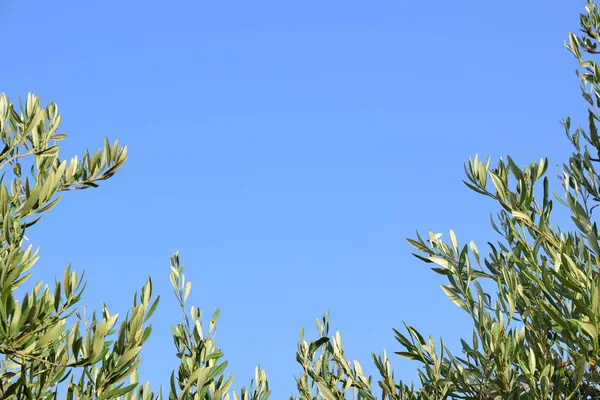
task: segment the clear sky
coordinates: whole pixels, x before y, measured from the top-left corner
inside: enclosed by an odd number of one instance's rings
[[[357,359],[371,372],[370,352],[399,351],[391,330],[404,320],[456,348],[459,337],[470,335],[469,321],[439,290],[440,278],[413,257],[405,240],[417,230],[443,232],[454,229],[462,241],[476,240],[481,248],[494,238],[487,217],[497,206],[463,187],[463,161],[476,153],[495,158],[509,153],[521,164],[549,156],[554,167],[571,152],[559,121],[567,115],[580,117],[585,109],[574,72],[576,64],[562,43],[570,30],[576,30],[584,1],[549,0],[463,1],[188,1],[4,1],[0,5],[3,56],[0,65],[0,88],[14,99],[32,90],[45,101],[56,100],[62,113],[66,156],[101,146],[104,135],[128,144],[130,159],[122,171],[99,189],[69,195],[29,236],[42,248],[35,278],[49,280],[71,262],[77,271],[85,270],[90,284],[82,303],[99,310],[105,300],[112,312],[127,312],[134,292],[150,274],[163,301],[153,320],[153,334],[143,353],[142,379],[165,385],[176,362],[169,326],[178,322],[179,313],[168,281],[168,257],[179,249],[189,279],[195,282],[191,300],[209,314],[221,307],[218,340],[236,375],[235,388],[249,382],[256,363],[267,369],[275,399],[284,399],[294,390],[296,343],[301,326],[315,338],[314,320],[330,309],[333,328],[342,330],[348,358]],[[416,364],[393,357],[398,377],[414,378]]]

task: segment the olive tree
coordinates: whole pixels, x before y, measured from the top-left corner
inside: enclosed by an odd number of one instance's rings
[[[153,295],[151,278],[134,296],[132,308],[119,323],[119,314],[110,312],[106,306],[88,318],[77,307],[85,287],[82,275],[67,267],[61,277],[52,284],[36,283],[18,300],[14,293],[27,282],[38,259],[38,249],[32,245],[26,235],[27,229],[41,220],[44,214],[57,205],[65,192],[97,187],[100,182],[111,177],[127,160],[127,148],[105,138],[103,148],[66,161],[60,158],[60,142],[67,138],[59,130],[61,118],[55,103],[42,107],[39,98],[30,94],[18,110],[5,94],[0,94],[0,139],[3,145],[0,157],[0,288],[0,399],[55,399],[62,392],[67,399],[111,399],[123,396],[127,399],[153,399],[162,397],[150,390],[149,384],[138,385],[139,353],[152,331],[148,321],[158,304],[159,298]],[[226,398],[232,379],[224,379],[225,362],[221,362],[222,354],[217,348],[214,339],[214,326],[218,313],[213,316],[205,333],[200,320],[201,312],[193,306],[187,314],[186,302],[191,286],[185,279],[177,254],[171,260],[171,280],[178,300],[184,310],[182,322],[172,329],[177,355],[181,362],[176,374],[171,375],[169,399]],[[241,399],[258,399],[266,397],[268,389],[264,372],[258,369],[249,390],[241,389]]]
[[[500,239],[486,244],[486,257],[474,242],[461,243],[452,230],[445,242],[440,234],[418,235],[408,241],[417,251],[416,257],[432,266],[432,270],[446,278],[448,282],[440,287],[450,300],[471,318],[473,326],[472,337],[460,341],[461,354],[452,354],[444,342],[427,338],[407,324],[402,331],[393,330],[401,349],[395,353],[420,363],[418,386],[405,384],[395,378],[386,353],[372,356],[379,374],[374,384],[373,378],[364,376],[360,364],[345,359],[340,334],[330,337],[328,316],[318,323],[319,339],[311,342],[300,340],[297,356],[304,372],[298,380],[299,399],[312,399],[318,395],[326,399],[342,399],[348,392],[360,399],[581,399],[600,398],[600,375],[598,369],[600,358],[600,234],[592,213],[600,203],[600,140],[597,125],[600,115],[600,69],[594,60],[600,40],[600,14],[595,3],[590,0],[580,18],[581,32],[569,35],[565,45],[578,61],[582,93],[588,107],[586,128],[573,128],[569,117],[562,122],[574,152],[560,169],[559,187],[551,191],[547,175],[548,159],[543,159],[520,168],[510,156],[493,164],[476,156],[465,164],[466,178],[464,182],[469,189],[491,199],[498,205],[499,213],[490,221]],[[554,205],[567,208],[573,223],[562,229],[551,220]]]

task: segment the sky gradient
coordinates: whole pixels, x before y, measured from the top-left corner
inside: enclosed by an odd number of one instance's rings
[[[257,363],[267,371],[275,400],[286,398],[295,389],[294,376],[301,372],[294,359],[299,329],[303,326],[314,339],[314,320],[330,310],[333,330],[341,329],[348,357],[360,360],[365,370],[371,372],[370,352],[399,351],[391,330],[406,322],[456,348],[460,337],[471,335],[469,320],[439,290],[441,279],[413,257],[405,239],[416,231],[455,232],[461,242],[475,240],[483,252],[485,242],[496,239],[487,221],[497,205],[463,187],[463,163],[476,153],[494,160],[509,153],[520,165],[549,156],[551,176],[571,152],[559,121],[567,115],[582,124],[585,108],[574,71],[577,64],[562,44],[569,31],[576,30],[584,1],[545,0],[490,2],[474,1],[259,1],[255,2],[157,1],[52,2],[7,0],[1,3],[3,47],[0,88],[14,100],[32,90],[45,101],[56,100],[63,118],[62,131],[69,135],[62,152],[66,157],[101,146],[104,135],[128,144],[130,157],[122,171],[98,189],[68,195],[29,236],[42,248],[34,279],[49,281],[70,263],[91,282],[82,303],[99,310],[104,300],[112,312],[126,313],[134,293],[150,275],[163,299],[153,319],[153,334],[143,352],[141,379],[164,385],[177,364],[169,326],[178,322],[179,312],[168,281],[168,257],[177,249],[194,285],[190,299],[210,316],[218,306],[221,310],[217,339],[236,376],[234,388],[247,384]],[[417,364],[393,357],[397,377],[413,379]]]

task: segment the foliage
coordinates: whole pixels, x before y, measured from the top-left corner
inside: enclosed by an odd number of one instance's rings
[[[151,326],[147,323],[157,306],[159,298],[152,295],[152,283],[150,279],[134,297],[132,309],[118,325],[119,314],[113,314],[104,306],[101,313],[88,318],[76,307],[85,287],[82,277],[67,266],[61,279],[48,286],[38,282],[18,300],[14,294],[28,279],[38,259],[38,249],[27,243],[26,230],[40,220],[43,215],[59,203],[63,192],[97,187],[99,182],[110,178],[127,160],[127,148],[105,139],[103,148],[92,154],[87,151],[81,159],[61,160],[59,156],[60,142],[67,136],[57,132],[61,119],[54,102],[42,108],[39,99],[30,93],[18,112],[6,95],[0,94],[0,139],[4,145],[0,155],[0,222],[0,399],[55,399],[62,390],[67,399],[152,399],[163,397],[150,391],[149,384],[138,385],[138,370],[141,348],[151,333]],[[172,374],[169,399],[230,398],[226,392],[231,384],[231,378],[224,382],[222,356],[213,339],[216,314],[211,321],[208,336],[204,336],[198,308],[191,307],[191,318],[184,312],[184,324],[179,324],[172,330],[180,363],[177,375]],[[178,258],[173,256],[171,278],[177,296],[183,309],[192,284],[185,281]],[[264,372],[257,368],[256,377],[249,390],[242,389],[241,398],[245,400],[267,398],[268,388]]]
[[[509,156],[492,167],[489,159],[484,163],[477,156],[466,164],[466,185],[473,191],[493,199],[500,205],[500,213],[490,222],[502,239],[495,243],[488,243],[489,255],[482,258],[475,243],[461,244],[451,230],[449,243],[443,241],[440,234],[430,233],[426,240],[419,235],[408,242],[420,253],[415,255],[423,261],[434,265],[432,269],[448,280],[441,288],[451,301],[470,316],[474,326],[472,339],[461,341],[462,355],[454,356],[442,341],[437,346],[432,337],[426,340],[414,327],[406,326],[405,334],[395,330],[396,338],[403,349],[396,354],[419,362],[420,387],[416,389],[395,381],[385,354],[373,357],[381,376],[378,382],[382,399],[577,399],[600,398],[599,351],[600,313],[600,251],[598,227],[591,214],[600,203],[600,176],[596,170],[600,159],[600,140],[596,124],[600,117],[600,69],[592,58],[600,41],[600,15],[596,4],[590,1],[581,17],[581,35],[570,34],[566,45],[579,61],[583,96],[589,105],[587,129],[572,129],[570,119],[564,119],[565,131],[575,151],[562,168],[559,181],[564,192],[563,196],[551,195],[546,171],[549,163],[544,159],[521,168]],[[359,399],[375,399],[371,378],[363,377],[358,363],[351,367],[344,358],[339,336],[330,339],[325,328],[320,339],[310,344],[302,343],[297,354],[306,372],[297,383],[302,399],[312,398],[309,381],[316,380],[320,395],[326,399],[341,399],[348,387],[354,388]],[[566,231],[551,223],[554,200],[567,207],[573,222],[572,230]],[[314,351],[322,348],[322,354],[314,360]],[[483,286],[496,288],[492,293],[484,291]]]
[[[372,355],[379,377],[366,376],[358,362],[346,360],[340,332],[331,335],[328,315],[317,321],[317,339],[309,342],[302,331],[295,356],[301,368],[295,399],[391,399],[577,399],[600,398],[600,249],[598,228],[592,213],[600,203],[600,176],[596,169],[600,159],[600,137],[596,126],[600,116],[600,69],[593,59],[600,41],[600,12],[591,0],[580,20],[581,34],[570,34],[566,46],[579,62],[583,97],[589,105],[587,128],[572,129],[570,119],[563,120],[566,133],[574,151],[558,175],[563,195],[550,194],[547,159],[520,168],[510,156],[494,165],[475,156],[465,166],[467,188],[496,201],[501,211],[490,221],[501,239],[487,244],[487,257],[482,257],[476,243],[461,244],[452,230],[448,243],[435,233],[409,240],[419,258],[448,280],[441,288],[450,300],[473,320],[473,337],[461,341],[461,356],[454,356],[443,342],[436,343],[408,325],[394,334],[402,350],[395,353],[420,363],[418,386],[406,384],[396,379],[386,352]],[[160,299],[153,295],[150,278],[134,297],[132,308],[121,321],[104,306],[101,312],[88,317],[77,308],[85,287],[83,276],[69,268],[51,285],[36,283],[27,291],[24,287],[39,256],[24,233],[60,201],[62,193],[94,187],[111,176],[126,162],[127,148],[105,139],[103,149],[67,160],[59,158],[60,143],[67,137],[59,132],[60,116],[54,102],[42,107],[38,98],[30,94],[18,110],[3,93],[0,97],[0,139],[4,147],[0,153],[0,391],[0,398],[7,399],[163,399],[162,391],[152,392],[149,383],[139,384],[140,350],[152,331],[148,322]],[[265,372],[258,367],[248,389],[230,395],[233,376],[225,374],[227,363],[215,340],[216,312],[204,327],[200,308],[186,305],[191,288],[176,253],[171,259],[170,279],[184,318],[172,330],[179,366],[170,377],[168,399],[223,399],[263,400],[271,396]],[[551,219],[555,201],[567,208],[573,223],[569,230],[560,229]],[[19,289],[25,293],[17,300]]]

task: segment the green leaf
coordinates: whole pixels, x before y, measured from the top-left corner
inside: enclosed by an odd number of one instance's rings
[[[590,322],[583,321],[579,320],[571,320],[581,327],[592,339],[597,340],[598,338],[598,331],[596,325]]]
[[[583,380],[584,375],[585,373],[585,369],[587,362],[585,356],[582,356],[577,359],[575,366],[574,375],[574,380],[576,385],[580,385]]]
[[[35,153],[36,156],[43,157],[53,156],[57,154],[58,154],[60,147],[56,145],[54,145],[42,150]]]
[[[528,224],[532,224],[532,221],[530,216],[526,213],[514,210],[511,213],[517,220],[522,221]]]
[[[145,318],[144,317],[144,322],[146,322],[151,318],[155,311],[158,305],[160,300],[160,296],[157,296],[147,312]]]
[[[462,309],[468,312],[469,310],[465,302],[464,301],[454,289],[448,286],[444,285],[440,285],[440,286],[449,299],[456,305]]]
[[[316,350],[318,349],[324,344],[329,342],[329,338],[327,337],[322,337],[317,340],[311,343],[309,347],[309,351],[308,353],[311,360]]]
[[[64,319],[60,323],[56,323],[41,336],[38,340],[36,346],[38,348],[42,348],[48,344],[57,340],[63,332],[64,326]]]
[[[211,368],[204,367],[200,367],[191,374],[182,390],[178,399],[183,400],[185,396],[194,384],[198,383],[198,391],[202,388],[208,377],[211,371]]]
[[[117,387],[110,390],[97,397],[97,400],[105,400],[117,398],[131,392],[136,388],[138,384],[134,383],[124,387]]]
[[[212,367],[210,373],[208,377],[208,380],[212,380],[216,378],[218,376],[223,373],[223,372],[226,368],[228,364],[228,362],[226,361],[214,367]]]
[[[319,393],[323,398],[325,400],[340,400],[333,393],[330,389],[321,382],[317,382],[318,386]]]
[[[428,260],[444,268],[448,269],[450,266],[448,260],[438,257],[429,257]]]

